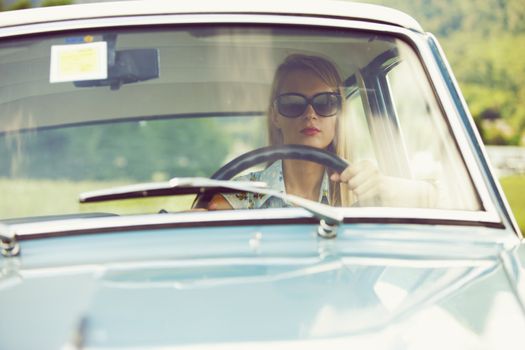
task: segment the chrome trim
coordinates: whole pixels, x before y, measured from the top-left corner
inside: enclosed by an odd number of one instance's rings
[[[37,23],[87,19],[92,18],[98,19],[102,18],[113,17],[113,21],[116,17],[147,16],[174,14],[214,14],[221,15],[225,14],[278,15],[326,17],[352,19],[391,24],[421,32],[422,28],[416,20],[407,14],[395,9],[371,4],[335,1],[323,1],[322,5],[306,1],[297,6],[297,2],[284,0],[269,0],[254,2],[249,2],[242,0],[231,0],[227,1],[205,0],[181,1],[149,0],[147,3],[143,1],[130,1],[111,4],[106,3],[71,5],[66,7],[52,8],[40,8],[18,11],[11,11],[0,14],[0,27],[11,27]]]
[[[314,225],[319,222],[312,213],[300,208],[278,208],[278,209],[203,211],[184,212],[168,214],[160,214],[121,216],[114,216],[94,218],[71,219],[14,224],[9,226],[17,240],[48,237],[63,236],[74,234],[85,234],[101,232],[113,232],[133,229],[140,230],[187,226],[194,227],[198,225],[207,227],[211,226],[230,225],[237,223],[248,225],[272,224],[272,222],[295,224],[301,223]],[[333,208],[342,214],[346,214],[345,223],[362,222],[362,221],[381,224],[388,219],[400,219],[399,224],[409,224],[417,221],[432,224],[444,224],[457,225],[465,222],[481,226],[494,224],[496,221],[486,221],[486,217],[474,212],[469,213],[465,212],[445,211],[425,209],[381,208],[359,208],[355,209]],[[501,239],[506,239],[508,235],[501,234]],[[517,241],[514,235],[509,236]]]
[[[286,203],[306,209],[321,221],[321,226],[326,225],[332,227],[342,223],[344,218],[337,210],[327,205],[309,200],[298,196],[284,193],[268,188],[266,183],[260,182],[221,180],[195,177],[197,178],[173,178],[167,182],[149,183],[143,183],[81,193],[79,200],[81,202],[97,202],[109,200],[124,199],[117,196],[128,194],[131,196],[125,198],[139,198],[148,196],[148,191],[163,190],[177,190],[177,188],[197,188],[201,191],[205,189],[222,188],[255,193],[262,194],[282,199]]]
[[[240,24],[245,23],[261,25],[288,25],[321,26],[352,29],[386,32],[390,32],[394,33],[393,28],[402,29],[391,25],[344,19],[333,19],[317,17],[305,17],[278,15],[222,14],[218,15],[204,14],[175,14],[169,15],[105,18],[73,20],[67,20],[58,22],[29,24],[18,27],[0,27],[0,38],[13,36],[59,32],[67,30],[82,30],[91,29],[95,30],[114,27],[136,27],[156,25],[176,25],[199,24],[213,23],[214,24]],[[406,30],[408,32],[412,33],[412,31]]]
[[[317,229],[317,234],[321,237],[327,239],[335,238],[337,234],[337,225],[331,224],[322,219],[319,224],[318,228]]]
[[[410,220],[414,219],[470,222],[475,225],[484,224],[504,224],[497,210],[483,178],[481,170],[462,125],[458,111],[447,88],[424,34],[391,25],[352,20],[323,18],[305,16],[240,14],[202,15],[170,15],[144,16],[75,20],[0,29],[0,37],[37,33],[44,30],[48,33],[55,31],[93,28],[100,29],[105,27],[158,25],[167,24],[179,25],[184,24],[215,23],[227,23],[231,24],[244,23],[256,24],[318,26],[370,31],[393,35],[407,42],[415,51],[426,65],[422,65],[429,76],[429,82],[437,95],[437,101],[445,112],[445,120],[450,123],[452,134],[456,141],[459,149],[464,158],[466,167],[485,210],[476,212],[417,209],[402,209],[404,214],[396,213],[396,211],[388,208],[373,208],[374,215],[368,215],[367,211],[360,208],[341,209],[347,218],[354,218],[358,216],[365,218],[394,218]],[[217,216],[211,212],[195,221],[196,216],[179,222],[203,222],[222,221],[222,215]],[[270,215],[271,219],[292,219],[288,211],[286,214]],[[249,220],[255,220],[268,219],[267,215],[251,214]],[[128,223],[117,227],[129,226],[135,221],[128,216]],[[309,217],[301,213],[298,218]],[[245,215],[237,220],[247,220]],[[411,217],[406,217],[408,211]]]
[[[470,221],[491,224],[502,223],[497,213],[492,213],[480,211],[447,210],[439,209],[415,208],[396,208],[374,207],[370,207],[368,208],[339,208],[339,210],[343,211],[346,218],[356,218],[360,217],[367,218],[379,217],[406,218],[419,219],[440,220],[463,221]]]
[[[10,226],[0,223],[0,253],[5,257],[13,257],[19,255],[20,251],[20,246],[16,239],[16,235],[13,231]]]
[[[216,188],[232,186],[235,189],[246,191],[257,189],[268,189],[266,182],[254,181],[237,181],[233,182],[226,180],[218,180],[201,177],[175,177],[166,182],[135,183],[137,184],[119,186],[80,193],[79,198],[79,203],[90,202],[98,202],[122,199],[117,195],[128,194],[135,194],[137,198],[146,197],[149,191],[160,190],[175,190],[178,188],[196,188],[200,189],[207,188]],[[99,198],[101,197],[108,197],[106,198]]]
[[[480,149],[482,157],[486,160],[488,170],[494,181],[496,187],[496,191],[502,194],[504,193],[498,180],[494,175],[494,171],[480,135],[474,123],[473,118],[459,86],[459,85],[441,46],[433,34],[427,33],[427,34],[432,40],[436,47],[447,70],[451,80],[460,100],[461,105],[468,118],[469,123]],[[512,227],[518,236],[522,239],[525,237],[521,231],[513,214],[505,195],[500,196],[504,206],[504,210],[509,214],[508,216]],[[447,92],[452,100],[452,97],[447,87]],[[490,204],[494,204],[491,200]]]
[[[417,45],[422,58],[426,65],[423,65],[430,76],[430,84],[434,87],[438,97],[437,101],[444,110],[446,116],[450,117],[446,119],[450,125],[450,130],[456,141],[463,157],[481,201],[482,206],[489,212],[496,212],[496,209],[486,188],[487,185],[483,179],[482,172],[470,146],[468,138],[464,128],[462,124],[460,114],[453,101],[452,95],[450,93],[443,78],[432,53],[426,42],[425,37],[417,36],[412,39]]]
[[[94,220],[84,219],[72,219],[25,223],[10,225],[10,229],[18,239],[22,239],[26,236],[53,236],[61,233],[65,233],[103,230],[112,229],[119,230],[126,229],[130,227],[141,227],[144,229],[152,228],[163,225],[186,224],[196,224],[200,223],[204,225],[211,224],[231,223],[233,221],[244,222],[262,220],[291,220],[300,218],[305,219],[310,219],[313,224],[319,222],[311,213],[305,210],[297,208],[288,209],[286,208],[275,210],[238,210],[216,211],[194,211],[175,213],[152,214],[148,215],[114,216],[110,217],[98,218]],[[110,218],[114,220],[102,220],[105,218]],[[252,215],[245,215],[249,212]]]
[[[1,253],[4,257],[14,257],[19,255],[20,253],[20,247],[19,243],[15,240],[11,241],[7,241],[7,242],[2,240],[0,245],[0,249]]]

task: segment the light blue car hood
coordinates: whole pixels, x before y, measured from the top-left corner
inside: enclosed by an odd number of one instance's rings
[[[491,241],[473,243],[459,240],[457,244],[429,238],[428,228],[420,228],[353,226],[334,240],[319,239],[313,234],[315,226],[298,226],[170,230],[36,240],[23,244],[21,258],[4,259],[0,287],[3,314],[0,329],[0,349],[111,349],[115,348],[152,349],[186,348],[191,349],[300,348],[432,349],[522,349],[521,335],[525,329],[523,308],[501,254],[512,257],[514,253]],[[465,234],[469,229],[450,230],[448,236]]]

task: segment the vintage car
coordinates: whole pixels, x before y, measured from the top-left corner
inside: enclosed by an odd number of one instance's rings
[[[489,165],[483,146],[458,86],[436,38],[405,13],[378,6],[338,1],[189,1],[98,2],[0,13],[0,297],[1,302],[0,349],[447,349],[524,349],[525,293],[523,238]]]

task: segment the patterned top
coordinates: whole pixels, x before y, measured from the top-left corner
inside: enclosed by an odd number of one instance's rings
[[[275,208],[291,207],[291,205],[278,198],[267,195],[255,193],[242,192],[238,193],[223,194],[224,197],[234,209],[252,209]],[[278,160],[265,169],[260,171],[254,172],[235,178],[238,181],[258,181],[265,182],[270,188],[285,194],[285,187],[282,166],[282,160]],[[325,171],[322,182],[319,198],[319,202],[325,204],[329,204],[329,183],[327,175]]]

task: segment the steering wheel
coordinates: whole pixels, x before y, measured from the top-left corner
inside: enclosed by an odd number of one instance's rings
[[[309,146],[301,145],[284,145],[280,146],[272,146],[256,149],[241,155],[223,166],[209,178],[219,180],[228,180],[232,178],[237,174],[255,165],[267,162],[273,162],[280,159],[291,159],[312,161],[318,163],[339,173],[348,167],[349,163],[332,153],[325,150]],[[209,191],[198,196],[194,203],[194,207],[199,208],[204,208],[214,194]]]

